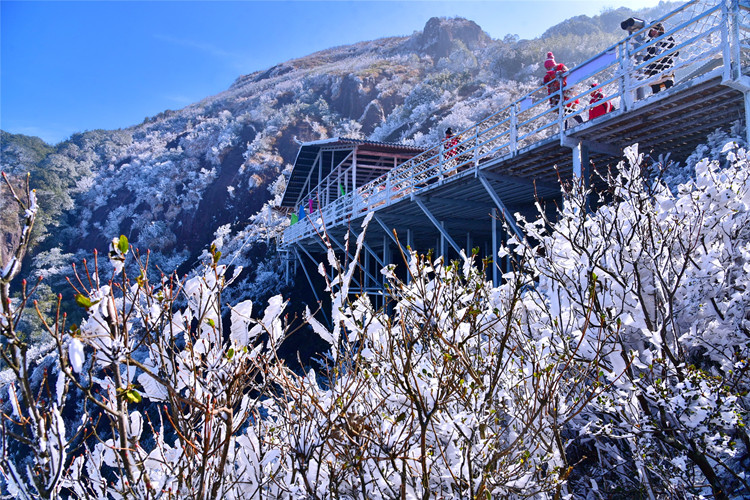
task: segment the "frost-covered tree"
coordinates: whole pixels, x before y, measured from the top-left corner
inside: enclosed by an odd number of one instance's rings
[[[9,285],[17,266],[3,265],[3,354],[11,369],[4,391],[1,468],[6,492],[18,497],[129,498],[384,498],[610,498],[618,495],[657,498],[741,498],[748,495],[748,407],[750,338],[750,154],[732,142],[722,150],[726,165],[708,160],[696,163],[694,179],[672,192],[660,180],[650,178],[636,147],[626,150],[626,160],[608,179],[608,194],[591,210],[591,194],[579,185],[568,188],[556,219],[521,221],[529,240],[512,240],[500,253],[516,263],[497,288],[486,279],[489,260],[479,264],[466,254],[453,263],[414,253],[404,256],[408,280],[393,267],[386,268],[385,306],[376,308],[366,294],[352,295],[362,239],[348,242],[353,259],[341,262],[331,246],[321,268],[331,300],[329,328],[309,309],[302,320],[331,347],[302,372],[290,369],[275,353],[291,330],[282,296],[272,297],[258,316],[251,301],[225,304],[226,291],[241,270],[228,268],[216,247],[229,248],[227,227],[220,231],[201,271],[187,279],[155,273],[146,256],[135,255],[124,237],[112,241],[109,256],[115,273],[104,275],[95,261],[78,269],[76,302],[87,311],[80,326],[64,326],[62,314],[46,326],[55,343],[55,354],[32,360],[13,325],[29,293],[10,300]],[[34,211],[21,198],[30,224]]]
[[[576,346],[579,352],[570,360],[574,375],[590,380],[584,391],[569,394],[573,401],[590,393],[591,388],[609,384],[607,391],[593,399],[574,419],[570,444],[598,456],[598,466],[588,470],[591,482],[600,477],[612,487],[637,476],[651,499],[665,492],[682,497],[711,493],[716,498],[729,498],[731,492],[750,490],[745,472],[748,448],[747,432],[750,340],[748,261],[750,245],[750,174],[747,151],[730,142],[722,151],[730,165],[723,170],[717,161],[702,160],[695,166],[695,179],[673,193],[660,181],[649,182],[636,146],[625,151],[629,162],[608,182],[616,200],[589,213],[585,192],[569,192],[559,221],[554,224],[541,219],[524,227],[541,242],[529,252],[527,276],[535,281],[531,311],[543,319],[544,329],[553,328],[556,349],[562,354]],[[598,369],[587,370],[593,362]]]
[[[0,357],[12,378],[6,385],[5,406],[2,411],[0,464],[7,492],[16,498],[57,498],[62,486],[64,472],[69,462],[67,451],[70,437],[62,415],[63,408],[67,403],[67,383],[64,377],[48,373],[46,360],[29,359],[40,355],[39,350],[32,347],[23,333],[17,329],[35,287],[28,287],[26,280],[22,281],[19,297],[11,297],[11,284],[21,270],[21,264],[31,242],[33,228],[38,209],[36,193],[30,189],[27,177],[25,193],[18,194],[4,172],[3,179],[17,210],[23,214],[23,223],[20,237],[12,252],[0,264]],[[39,370],[31,370],[32,365],[41,365]]]

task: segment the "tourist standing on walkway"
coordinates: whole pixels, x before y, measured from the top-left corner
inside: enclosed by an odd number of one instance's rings
[[[596,89],[589,95],[589,102],[591,106],[589,110],[589,114],[588,119],[591,120],[601,116],[614,110],[613,104],[610,100],[594,106],[598,102],[602,101],[605,97],[600,88],[596,88],[600,85],[596,82],[592,82],[591,87]]]
[[[445,154],[446,158],[451,158],[457,154],[456,144],[457,145],[459,141],[459,136],[454,136],[453,132],[451,128],[447,128],[445,132],[444,146]]]
[[[663,37],[665,30],[662,23],[656,23],[650,29],[648,33],[649,38],[648,42],[661,38],[661,39],[647,48],[647,53],[644,59],[645,61],[656,59],[656,61],[646,66],[644,70],[645,75],[650,78],[656,75],[663,75],[660,79],[650,85],[654,94],[662,90],[671,88],[674,84],[674,72],[664,74],[674,66],[674,61],[680,52],[676,52],[660,57],[658,56],[674,48],[675,44],[675,39],[671,36]]]
[[[554,108],[558,106],[560,97],[560,89],[562,85],[562,95],[564,101],[568,101],[571,96],[570,89],[566,89],[567,81],[565,75],[569,70],[564,64],[555,62],[553,52],[548,52],[544,65],[547,72],[544,77],[543,81],[546,86],[550,101],[550,106]],[[578,99],[565,104],[565,115],[575,112],[579,103]],[[583,123],[583,118],[579,115],[572,117],[579,123]]]
[[[547,91],[550,98],[550,106],[555,107],[558,105],[560,96],[559,91],[562,83],[563,88],[567,82],[566,78],[563,75],[569,70],[564,64],[556,62],[552,52],[547,52],[547,58],[544,63],[544,66],[547,71],[543,80],[545,85],[547,85]]]
[[[640,66],[644,59],[645,55],[640,49],[647,41],[645,35],[642,31],[646,24],[643,19],[631,17],[620,24],[621,28],[629,33],[630,37],[628,38],[629,48],[629,53],[633,55],[635,66]],[[642,86],[636,87],[636,101],[646,97],[646,89]],[[636,76],[640,80],[643,74],[640,74]]]

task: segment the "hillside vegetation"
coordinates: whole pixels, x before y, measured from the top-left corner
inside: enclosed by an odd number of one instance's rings
[[[224,242],[237,252],[236,261],[248,269],[241,278],[247,286],[244,292],[256,297],[264,291],[253,289],[260,276],[248,270],[273,266],[264,255],[268,231],[282,222],[265,205],[285,189],[279,176],[295,158],[299,142],[341,136],[429,145],[437,142],[445,126],[460,130],[498,109],[540,82],[545,54],[550,49],[571,68],[624,36],[618,22],[635,13],[622,7],[594,17],[578,16],[551,28],[536,40],[520,40],[513,35],[494,41],[474,22],[463,19],[430,19],[423,30],[406,37],[386,38],[322,51],[238,78],[226,91],[179,110],[167,110],[132,127],[113,131],[97,130],[78,133],[56,146],[45,145],[37,139],[2,133],[2,169],[16,176],[30,171],[32,187],[37,189],[40,209],[33,238],[33,274],[46,276],[54,289],[62,282],[62,263],[106,246],[112,237],[124,233],[137,248],[151,249],[151,262],[166,271],[191,269],[212,241]],[[653,19],[677,5],[666,3],[639,15]],[[7,240],[19,229],[14,220],[4,220],[1,232]]]
[[[80,325],[70,325],[63,314],[43,326],[53,343],[49,352],[30,349],[16,326],[29,302],[26,287],[17,301],[8,300],[9,285],[20,268],[5,268],[0,279],[2,355],[9,367],[4,373],[8,397],[0,407],[2,491],[15,498],[360,499],[624,499],[629,498],[741,499],[750,495],[748,422],[750,357],[750,154],[732,141],[717,151],[723,162],[702,160],[695,167],[695,178],[674,191],[643,172],[650,167],[635,146],[625,150],[625,157],[595,210],[589,210],[590,193],[575,185],[567,189],[555,223],[541,214],[523,224],[524,233],[536,242],[511,238],[499,253],[513,256],[514,265],[497,288],[486,277],[486,265],[465,254],[455,263],[410,252],[408,281],[399,278],[391,265],[385,269],[387,307],[375,308],[368,294],[350,295],[361,242],[355,246],[353,263],[343,266],[334,258],[320,266],[328,281],[330,327],[324,326],[308,308],[302,318],[327,349],[304,370],[292,369],[280,354],[281,346],[297,326],[282,295],[274,295],[260,311],[253,300],[227,301],[236,273],[214,247],[200,272],[188,279],[154,272],[123,236],[113,239],[108,255],[114,276],[84,262],[78,274],[76,302],[85,313]],[[30,192],[17,200],[29,228],[38,207]],[[360,225],[366,232],[372,211]]]
[[[266,499],[672,499],[738,499],[750,497],[750,341],[750,152],[723,130],[710,135],[685,166],[665,162],[659,171],[632,145],[598,194],[567,184],[554,221],[546,211],[519,222],[527,239],[509,238],[498,253],[512,262],[498,287],[487,280],[487,262],[467,254],[452,262],[411,251],[401,263],[409,277],[389,266],[382,270],[387,285],[378,300],[349,293],[363,241],[353,244],[354,260],[343,265],[333,257],[319,267],[327,285],[319,312],[289,304],[302,294],[283,285],[273,238],[288,222],[274,210],[300,142],[339,136],[431,146],[448,126],[460,130],[538,86],[547,50],[572,67],[621,37],[618,22],[634,12],[621,8],[595,17],[573,17],[534,40],[491,39],[474,21],[431,18],[421,32],[326,50],[238,78],[226,92],[122,130],[81,132],[54,147],[30,137],[1,133],[3,171],[0,294],[0,494],[3,498]],[[315,356],[291,355],[283,349],[304,344]],[[671,4],[640,14],[651,19]],[[372,211],[357,229],[366,233]]]

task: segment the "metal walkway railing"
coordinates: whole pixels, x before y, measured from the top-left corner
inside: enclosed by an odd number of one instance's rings
[[[667,91],[645,98],[651,91],[650,86],[671,78],[675,89],[687,83],[721,77],[725,82],[740,80],[748,67],[748,55],[750,51],[750,0],[697,0],[686,4],[564,74],[568,85],[550,94],[544,84],[504,108],[457,134],[460,142],[446,146],[442,143],[427,150],[371,182],[335,200],[287,229],[284,234],[282,246],[316,234],[322,224],[329,228],[356,219],[369,211],[381,209],[437,183],[442,183],[459,171],[480,168],[481,163],[509,158],[552,137],[559,136],[561,141],[579,126],[576,117],[586,124],[593,108],[608,102],[614,106],[613,114],[621,114],[663,98]],[[673,47],[649,59],[644,59],[650,47],[657,49],[671,38],[675,42]],[[662,23],[667,31],[663,36],[651,39],[647,36],[649,29],[656,22]],[[654,62],[669,56],[673,61],[672,65],[655,72]],[[603,99],[590,103],[595,92],[603,94]],[[598,116],[593,122],[607,118]]]

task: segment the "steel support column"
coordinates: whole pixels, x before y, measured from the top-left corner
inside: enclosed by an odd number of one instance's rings
[[[441,229],[440,234],[439,242],[440,250],[440,254],[444,256],[447,254],[445,246],[445,225],[444,221],[441,221],[440,224]],[[456,250],[459,252],[460,254],[460,250]]]
[[[589,146],[582,141],[579,141],[572,147],[573,169],[574,180],[580,182],[584,190],[588,190],[590,183],[590,173]],[[590,212],[590,197],[586,194],[586,210]]]
[[[430,211],[429,211],[420,198],[415,196],[413,199],[415,202],[425,214],[428,218],[438,230],[441,236],[445,238],[452,247],[460,254],[461,249],[443,227],[442,223],[436,219]]]
[[[573,175],[584,182],[584,186],[588,186],[589,176],[589,147],[581,141],[580,141],[572,146],[573,166]]]
[[[383,254],[382,259],[384,268],[390,265],[392,261],[392,258],[388,238],[385,234],[383,237]]]
[[[346,255],[351,261],[354,261],[354,256],[337,240],[333,236],[329,234],[328,236],[330,240],[334,242]],[[366,278],[368,277],[375,283],[379,282],[369,271],[369,270],[358,261],[357,264],[365,273],[366,277],[364,283],[366,289]]]
[[[323,305],[321,301],[312,282],[311,278],[297,249],[295,247],[295,254],[305,274],[311,289],[316,300],[319,305]],[[332,326],[322,307],[321,306],[320,310],[329,328]],[[315,264],[315,259],[310,255],[305,248],[298,244],[297,246],[303,250]]]
[[[285,273],[285,283],[288,287],[290,281],[289,258],[288,252],[284,252]]]
[[[499,282],[498,279],[498,270],[500,263],[498,262],[497,227],[497,221],[498,215],[497,208],[494,208],[491,214],[492,234],[492,278],[493,286],[498,286]]]
[[[414,250],[414,244],[413,233],[410,227],[407,231],[407,248],[413,250]],[[407,284],[411,284],[411,273],[407,268],[407,273],[406,280]],[[406,259],[410,259],[410,254],[405,252]],[[408,267],[408,261],[407,264]]]
[[[352,193],[356,193],[357,187],[357,163],[358,147],[355,147],[353,157],[352,165],[351,169],[352,175]]]
[[[512,215],[505,206],[497,193],[491,185],[484,173],[480,172],[478,178],[486,190],[501,213],[505,221],[518,238],[520,242],[525,240],[525,238],[515,222]]]

